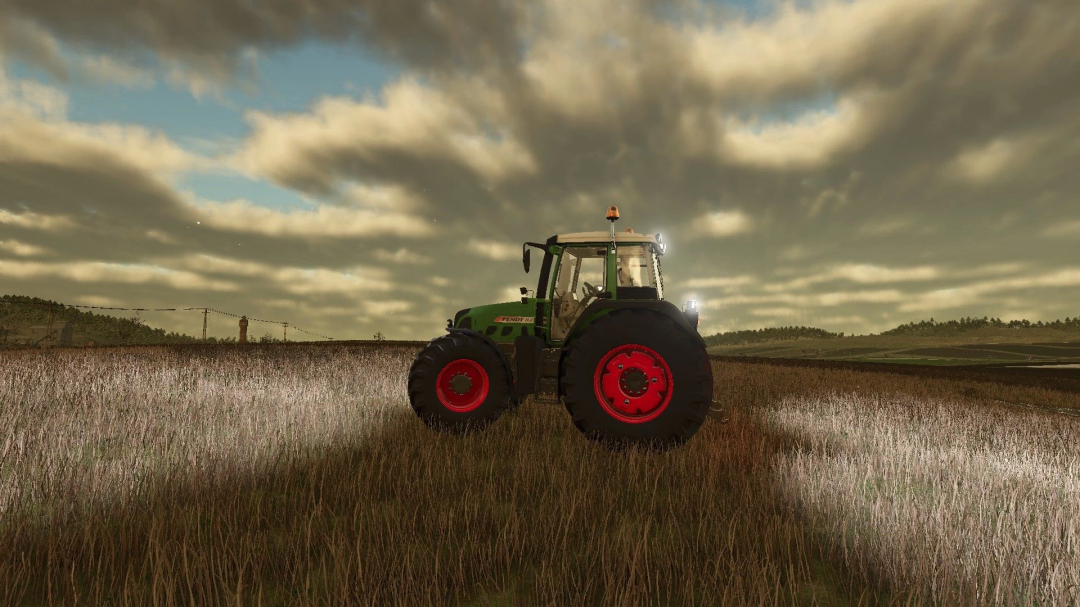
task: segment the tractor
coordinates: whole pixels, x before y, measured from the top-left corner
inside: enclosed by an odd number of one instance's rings
[[[431,429],[456,433],[482,429],[531,395],[537,403],[563,404],[583,436],[615,449],[633,445],[665,449],[683,444],[701,427],[712,401],[713,375],[704,340],[697,331],[699,318],[695,302],[688,301],[683,310],[665,299],[660,259],[666,248],[660,235],[615,231],[619,210],[612,205],[605,213],[611,230],[556,235],[543,243],[525,242],[522,249],[523,270],[529,274],[532,248],[539,249],[543,256],[534,296],[521,286],[521,300],[462,309],[447,321],[447,333],[430,341],[417,355],[408,374],[408,390],[412,408]]]

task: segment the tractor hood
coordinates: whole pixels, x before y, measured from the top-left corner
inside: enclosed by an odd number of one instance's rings
[[[526,303],[515,301],[483,305],[465,309],[458,312],[454,320],[454,327],[472,329],[490,337],[494,340],[511,342],[519,336],[524,334],[533,335],[536,312],[536,298],[528,298]]]

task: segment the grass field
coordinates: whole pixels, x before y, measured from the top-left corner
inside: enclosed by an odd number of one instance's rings
[[[302,347],[252,346],[6,352],[0,361],[0,605],[27,604],[507,605],[652,604],[1076,604],[1080,591],[1080,419],[999,406],[997,400],[1077,409],[1080,396],[1042,389],[846,370],[715,363],[716,395],[730,421],[709,420],[686,447],[668,453],[612,453],[581,438],[561,407],[528,403],[480,434],[458,437],[430,433],[412,414],[405,395],[405,374],[416,348],[327,345]]]
[[[851,336],[840,338],[795,340],[769,343],[711,347],[709,353],[729,356],[820,359],[941,365],[964,365],[1018,363],[1080,362],[1080,335],[1053,329],[1040,328],[1007,329],[999,328],[983,328],[949,337],[887,336]]]

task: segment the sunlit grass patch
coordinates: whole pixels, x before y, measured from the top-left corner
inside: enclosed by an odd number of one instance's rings
[[[800,449],[774,455],[779,493],[832,543],[832,554],[868,581],[895,590],[914,592],[938,605],[971,602],[1002,604],[1073,604],[1080,599],[1080,455],[1074,447],[1080,439],[1080,421],[1069,417],[1015,412],[999,408],[964,406],[956,402],[896,396],[885,398],[854,394],[808,397],[791,397],[762,412],[770,425],[801,438]]]

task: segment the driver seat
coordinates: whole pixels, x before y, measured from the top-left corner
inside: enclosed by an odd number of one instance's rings
[[[554,309],[556,313],[552,315],[552,338],[558,340],[563,340],[585,307],[576,299],[572,293],[567,293],[561,296],[556,296],[554,304]]]

